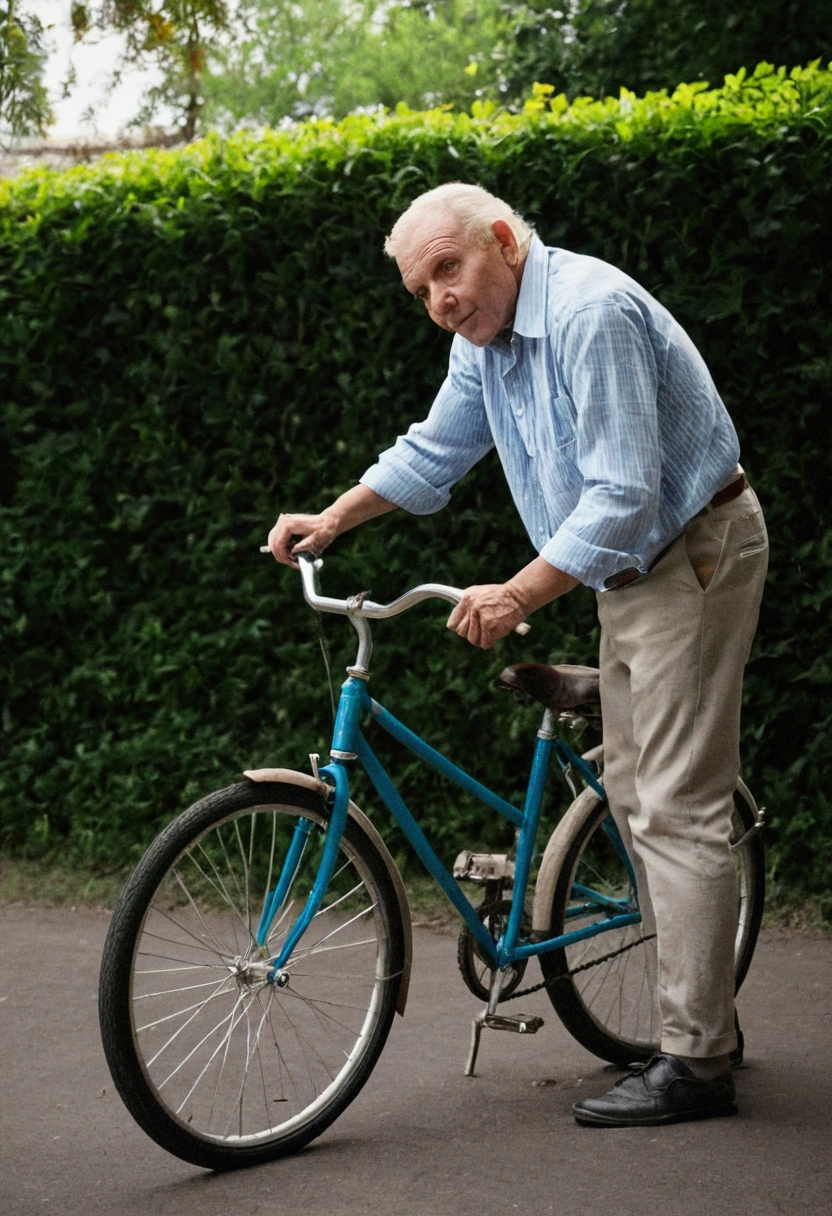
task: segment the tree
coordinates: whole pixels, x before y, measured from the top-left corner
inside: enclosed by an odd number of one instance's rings
[[[204,100],[202,88],[208,51],[213,40],[231,27],[228,0],[100,0],[98,4],[73,1],[71,11],[76,40],[87,37],[95,31],[116,30],[125,36],[124,65],[139,65],[153,59],[163,72],[162,83],[150,90],[136,123],[147,123],[164,107],[169,107],[182,118],[182,138],[189,142],[197,133]]]
[[[19,136],[44,134],[52,119],[52,115],[42,77],[43,67],[46,55],[43,45],[43,25],[37,17],[18,12],[17,0],[0,0],[0,138],[5,144]]]
[[[534,80],[550,83],[570,97],[617,95],[622,85],[638,93],[706,79],[713,87],[721,84],[725,75],[745,66],[749,71],[761,60],[789,67],[832,56],[832,27],[828,0],[662,0],[515,0],[506,11],[511,18],[510,33],[495,51],[500,62],[504,94],[516,102],[528,93]]]
[[[502,31],[501,0],[398,0],[380,7],[376,0],[306,0],[302,5],[294,0],[244,0],[237,12],[243,31],[228,47],[214,49],[205,83],[208,116],[222,126],[231,127],[245,123],[276,124],[282,119],[326,114],[338,118],[356,109],[402,102],[419,109],[445,103],[467,106],[496,83],[496,66],[490,54]]]

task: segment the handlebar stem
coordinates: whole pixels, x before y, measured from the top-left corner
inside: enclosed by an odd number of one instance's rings
[[[347,670],[352,675],[366,680],[369,676],[369,665],[372,652],[372,640],[369,619],[383,619],[399,614],[428,598],[437,597],[457,605],[464,594],[460,589],[440,584],[421,584],[386,605],[376,603],[368,599],[366,594],[351,597],[346,600],[338,600],[321,595],[318,574],[323,565],[323,560],[302,552],[298,557],[304,597],[309,605],[317,611],[346,615],[358,633],[359,647],[355,665]]]
[[[354,612],[349,612],[348,616],[351,623],[358,633],[359,641],[358,654],[354,666],[347,669],[349,674],[361,679],[369,679],[369,665],[372,652],[372,637],[369,624],[366,619]]]

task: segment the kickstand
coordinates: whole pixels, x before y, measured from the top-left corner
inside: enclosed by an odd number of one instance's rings
[[[470,1048],[468,1058],[465,1066],[464,1075],[471,1077],[475,1075],[474,1070],[478,1054],[485,1012],[481,1012],[473,1018],[472,1022]]]
[[[492,972],[488,999],[485,1009],[475,1016],[472,1022],[471,1041],[469,1053],[464,1075],[473,1076],[480,1043],[482,1029],[488,1017],[495,1014],[506,977],[506,971],[498,969]]]

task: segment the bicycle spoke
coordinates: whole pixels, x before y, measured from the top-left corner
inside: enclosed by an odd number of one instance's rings
[[[367,982],[368,978],[367,974],[361,975],[356,973],[342,972],[302,971],[292,968],[291,975],[293,980],[300,977],[321,980],[328,980],[332,979],[343,980],[351,980]],[[393,976],[385,976],[381,978],[393,978]]]
[[[214,870],[217,876],[217,881],[204,871],[197,861],[193,850],[188,853],[187,858],[195,867],[202,876],[223,899],[233,913],[235,918],[245,931],[247,936],[251,937],[245,920],[241,915],[236,905],[229,895],[213,860],[206,852],[202,841],[198,841],[197,847],[204,857],[206,861]],[[239,954],[239,943],[235,937],[235,945]]]
[[[268,1128],[271,1132],[272,1125],[271,1118],[271,1112],[269,1107],[266,1075],[260,1045],[259,1035],[256,1047],[258,1066],[262,1090],[264,1111]],[[260,1001],[261,994],[257,993],[257,1002],[262,1010],[262,1026],[266,1022],[269,1005],[264,1009],[263,1008]],[[273,996],[273,988],[269,994],[269,1004]]]
[[[318,949],[325,942],[374,910],[375,904],[370,906],[323,936],[308,949],[303,957],[322,952]]]
[[[299,1096],[292,1075],[277,1037],[272,1018],[272,1004],[270,1003],[268,1010],[268,1022],[272,1037],[272,1045],[278,1060],[278,1073],[280,1093],[284,1094],[283,1078],[285,1074],[287,1084],[291,1088],[295,1103],[299,1102]],[[289,1097],[282,1097],[278,1101],[290,1102]]]
[[[264,888],[263,903],[261,911],[261,920],[265,913],[272,889],[272,880],[274,869],[274,863],[277,828],[277,816],[273,811],[271,815],[272,825],[268,869]]]
[[[224,952],[221,944],[205,921],[201,911],[196,904],[177,867],[174,867],[172,872],[174,877],[186,896],[191,906],[210,937],[212,937],[221,953]]]
[[[137,952],[137,957],[154,958],[161,960],[184,964],[190,967],[197,966],[201,968],[209,968],[227,970],[227,965],[218,963],[205,963],[193,964],[188,960],[179,958],[172,956],[159,954],[155,952],[141,950]]]
[[[168,1014],[136,1028],[136,1033],[142,1033],[175,1018],[180,1017],[193,1010],[201,1011],[212,1000],[231,991],[231,989],[223,989],[222,986],[226,981],[225,977],[219,985],[215,994],[205,1000],[185,1007],[173,1013]]]
[[[352,891],[349,892],[345,895],[340,897],[331,904],[324,907],[319,908],[315,914],[313,920],[328,911],[342,902],[357,890],[361,888],[364,885],[362,881],[354,887]],[[274,938],[283,934],[276,933],[280,926],[286,918],[286,914],[285,912],[278,923],[271,928],[267,941],[267,943],[270,947]],[[337,871],[333,875],[333,881],[346,869],[350,862],[348,861]],[[290,884],[289,891],[287,891],[287,898],[292,885],[294,882],[294,875],[293,877],[292,884]],[[285,933],[291,926],[287,926]]]
[[[199,1048],[225,1021],[229,1021],[229,1026],[223,1039],[211,1055],[176,1110],[176,1114],[179,1114],[194,1092],[216,1056],[223,1047],[225,1039],[230,1037],[237,1025],[244,1015],[245,1009],[234,1022],[234,1016],[238,1006],[242,1003],[244,998],[241,994],[231,1014],[206,1035],[171,1074],[159,1086],[160,1090],[181,1068],[195,1053]]]
[[[156,1052],[147,1062],[147,1067],[150,1068],[181,1034],[195,1021],[206,1006],[208,1002],[203,1002],[196,1010],[173,1034]],[[227,990],[217,995],[229,995],[232,990]],[[157,1022],[144,1029],[149,1029],[156,1025],[161,1024]]]
[[[213,1119],[217,1098],[219,1091],[228,1057],[231,1041],[230,1036],[226,1036],[225,1045],[211,1101],[211,1105],[208,1116],[207,1129],[210,1130]]]
[[[210,966],[217,966],[214,964],[194,963],[176,967],[149,969],[137,969],[135,973],[137,975],[172,974],[192,970],[200,970]]]
[[[227,1134],[236,1109],[238,1125],[237,1134],[241,1139],[243,1135],[243,1104],[248,1075],[251,1056],[251,1022],[250,1013],[252,1001],[246,1005],[243,1015],[246,1025],[245,1060],[242,1072],[242,1078],[237,1098],[234,1103],[226,1123],[225,1134]]]
[[[377,938],[366,938],[358,941],[314,948],[301,955],[293,954],[291,959],[289,960],[290,964],[296,959],[301,962],[312,956],[330,952],[356,948],[369,945],[377,945]]]
[[[247,1081],[252,1061],[256,1055],[263,1085],[264,1109],[270,1128],[270,1113],[268,1109],[267,1098],[265,1087],[265,1080],[262,1069],[262,1059],[260,1055],[260,1039],[266,1019],[266,1013],[260,1004],[259,993],[254,1002],[261,1011],[260,1021],[254,1036],[253,1046],[247,1056],[244,1078],[239,1099],[240,1105],[239,1109],[240,1123],[239,1133],[242,1138],[243,1132],[242,1118],[243,1114],[242,1106],[244,1091]],[[250,1004],[247,1011],[248,1018],[252,1005]]]
[[[312,1049],[302,1034],[298,1029],[285,1004],[281,1004],[281,1011],[289,1025],[297,1043],[301,1047],[300,1056],[310,1091],[317,1096],[318,1088],[315,1084],[303,1046]]]
[[[186,949],[197,949],[221,958],[224,956],[212,946],[207,946],[192,934],[188,934],[194,939],[195,945],[172,938],[167,937],[162,934],[149,929],[145,929],[144,936],[163,942]],[[155,907],[153,910],[158,911]]]
[[[194,990],[207,987],[216,987],[216,981],[211,980],[198,984],[141,994],[133,997],[135,1001],[151,999]]]
[[[342,1009],[350,1009],[366,1013],[369,1006],[352,1004],[345,1001],[340,1001],[328,1000],[321,998],[316,998],[302,993],[288,986],[282,990],[282,995],[290,995],[305,1001],[317,1008],[320,1004]]]
[[[336,1018],[325,1010],[317,1007],[323,1002],[317,1002],[310,998],[306,997],[290,988],[283,989],[284,994],[288,994],[307,1005],[320,1017],[324,1017],[329,1021],[352,1034],[353,1028]],[[334,1002],[330,1002],[338,1007],[351,1008],[360,1010],[360,1007],[354,1006],[339,1006]]]
[[[216,949],[206,944],[203,938],[198,936],[157,905],[154,905],[151,910],[159,916],[166,920],[185,935],[193,940],[196,944],[196,948],[213,953],[222,958],[227,956],[228,950],[224,948],[214,934],[209,932],[209,936],[216,942]],[[166,938],[158,933],[154,934],[152,930],[147,930],[148,936],[155,936],[160,940],[166,940],[175,945],[186,947],[187,943],[177,939]]]

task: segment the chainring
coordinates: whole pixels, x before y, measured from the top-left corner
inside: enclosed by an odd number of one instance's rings
[[[479,1000],[488,1001],[491,981],[494,972],[490,960],[485,957],[469,928],[464,926],[458,938],[457,959],[460,971],[467,987]],[[483,902],[476,910],[495,942],[503,935],[512,904],[508,898]],[[500,1002],[509,999],[522,981],[527,965],[527,959],[521,959],[511,964],[506,970],[506,976],[499,998]],[[527,935],[531,926],[525,914],[521,923],[521,935]]]

